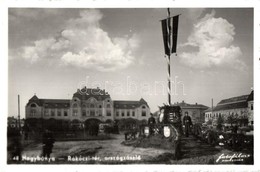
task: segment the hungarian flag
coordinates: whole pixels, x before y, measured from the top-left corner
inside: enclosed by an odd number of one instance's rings
[[[179,15],[176,16],[162,20],[161,22],[162,26],[163,39],[165,52],[166,55],[171,55],[171,53],[176,53],[177,40],[178,26]]]

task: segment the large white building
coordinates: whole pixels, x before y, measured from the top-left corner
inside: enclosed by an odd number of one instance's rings
[[[94,89],[86,87],[82,89],[78,89],[71,99],[43,99],[39,98],[35,95],[29,100],[25,108],[26,112],[26,119],[31,118],[37,118],[50,119],[50,118],[67,120],[71,121],[76,120],[83,122],[89,119],[97,119],[103,122],[110,120],[111,121],[118,119],[128,118],[132,118],[140,120],[147,120],[150,116],[150,109],[146,101],[142,98],[137,101],[116,101],[112,100],[109,94],[103,90],[96,88]]]
[[[217,105],[217,106],[212,109],[212,108],[207,109],[205,112],[205,122],[209,121],[210,120],[214,123],[216,123],[217,119],[217,118],[221,116],[225,121],[228,117],[229,116],[233,116],[233,117],[238,119],[241,118],[248,118],[248,123],[249,125],[253,125],[253,91],[248,95],[244,95],[230,98],[221,100]]]

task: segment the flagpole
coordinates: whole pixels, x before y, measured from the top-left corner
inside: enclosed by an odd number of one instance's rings
[[[168,102],[170,106],[171,104],[171,72],[170,63],[171,49],[172,45],[171,44],[171,36],[172,32],[171,34],[171,29],[169,29],[169,34],[170,32],[169,37],[169,45],[170,43],[169,48],[170,46],[169,50],[169,54],[167,58],[168,72]],[[168,17],[170,20],[170,10],[168,7],[167,11],[168,9]]]
[[[18,126],[19,132],[21,129],[20,116],[20,95],[18,95]]]

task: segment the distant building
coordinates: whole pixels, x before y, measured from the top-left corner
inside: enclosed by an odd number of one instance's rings
[[[213,115],[212,114],[213,111],[212,108],[213,107],[209,108],[203,112],[205,112],[205,122],[209,122],[207,121],[212,120]],[[214,106],[213,109],[215,108]]]
[[[183,101],[180,103],[177,102],[175,105],[179,105],[181,107],[182,111],[182,116],[186,115],[185,114],[185,113],[189,113],[188,114],[191,118],[192,119],[192,123],[202,123],[204,122],[205,110],[209,108],[208,107],[204,105],[196,103],[194,104],[190,104],[186,103]]]
[[[138,101],[114,101],[114,108],[115,112],[114,119],[116,119],[129,118],[129,117],[140,120],[148,119],[150,116],[150,109],[146,101],[142,98]]]
[[[8,117],[7,119],[8,125],[8,127],[13,128],[19,128],[19,123],[18,119],[13,116],[12,117]],[[20,119],[20,127],[23,127],[24,125],[25,120],[24,119]]]
[[[13,115],[12,117],[8,117],[7,119],[8,125],[8,127],[13,128],[17,128],[18,124],[18,120],[16,118],[15,119]]]
[[[248,102],[248,115],[249,125],[253,125],[254,123],[254,91],[252,91],[249,96],[247,100]]]
[[[238,119],[241,118],[248,118],[248,119],[250,125],[253,124],[253,91],[248,95],[244,95],[230,98],[221,100],[217,105],[217,106],[212,109],[207,109],[205,112],[205,121],[212,120],[214,124],[215,123],[216,123],[218,117],[223,117],[224,121],[225,120],[229,117],[227,116],[233,116],[233,117]]]
[[[176,106],[180,106],[182,111],[182,119],[184,116],[186,111],[191,118],[192,120],[192,123],[202,123],[204,122],[204,118],[205,114],[204,113],[207,108],[208,110],[208,107],[204,105],[196,103],[194,104],[188,104],[183,101],[180,103],[178,102],[173,104]],[[160,112],[159,110],[155,112],[154,111],[153,115],[157,120],[158,121],[159,116]]]
[[[57,119],[63,119],[71,121],[75,121],[75,120],[83,122],[89,119],[97,119],[103,122],[110,120],[120,119],[127,118],[132,118],[140,120],[148,119],[150,115],[150,109],[146,101],[142,98],[138,101],[116,101],[112,100],[109,94],[103,90],[96,88],[94,89],[86,87],[82,89],[78,89],[76,93],[74,93],[72,99],[41,99],[34,95],[28,102],[26,106],[26,118],[41,118],[48,119],[52,118]]]

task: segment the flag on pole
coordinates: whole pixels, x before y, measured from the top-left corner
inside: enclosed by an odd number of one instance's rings
[[[179,15],[165,19],[161,21],[162,27],[163,38],[165,54],[169,56],[172,54],[170,53],[176,53],[177,41],[178,25]]]

